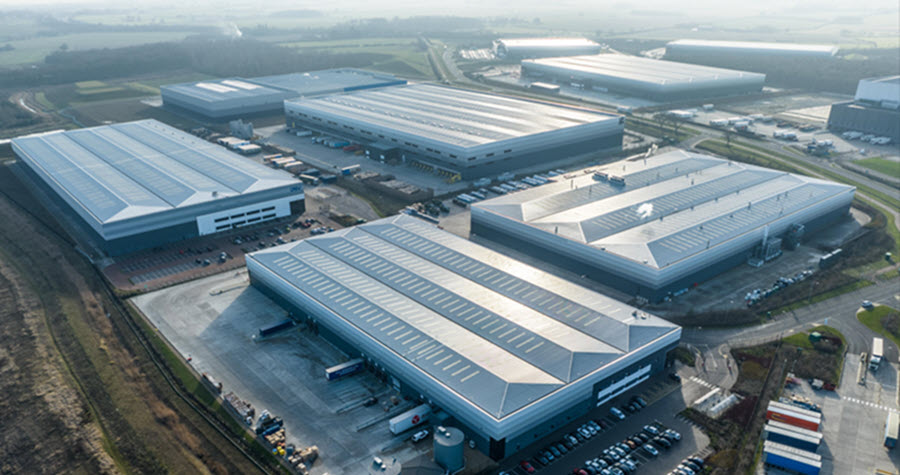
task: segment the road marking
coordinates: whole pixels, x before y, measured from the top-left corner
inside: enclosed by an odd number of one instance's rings
[[[710,388],[716,388],[719,387],[715,385],[706,381],[695,376],[691,376],[689,379],[694,382],[703,386]]]
[[[842,400],[843,400],[870,407],[886,411],[887,412],[896,412],[900,413],[900,410],[882,405],[880,405],[867,401],[863,401],[856,398],[844,396],[843,395]]]

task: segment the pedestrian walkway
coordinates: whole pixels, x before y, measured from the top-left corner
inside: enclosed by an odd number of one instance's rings
[[[719,387],[715,385],[695,376],[692,376],[688,379],[691,381],[701,385],[712,389],[717,388]]]

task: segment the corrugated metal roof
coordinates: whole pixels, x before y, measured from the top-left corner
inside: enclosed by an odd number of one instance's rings
[[[643,160],[617,162],[597,169],[609,174],[624,177],[626,185],[617,186],[587,174],[478,203],[474,206],[619,255],[655,268],[665,267],[748,231],[761,228],[784,215],[809,207],[820,201],[854,189],[849,186],[684,151],[675,151]]]
[[[833,55],[837,53],[839,48],[833,45],[809,44],[785,43],[761,42],[736,41],[703,40],[695,39],[680,39],[668,43],[666,47],[673,46],[677,47],[682,46],[696,48],[706,48],[712,50],[718,50],[740,52],[744,51],[763,52],[810,53],[822,55]]]
[[[687,84],[698,87],[714,86],[716,83],[741,79],[749,79],[761,82],[766,78],[764,74],[667,61],[617,54],[594,55],[522,60],[523,65],[532,64],[555,68],[566,73],[598,78],[613,78],[631,81],[637,83],[651,83],[659,85]]]
[[[287,101],[310,113],[318,112],[365,122],[449,144],[468,147],[536,134],[590,123],[618,120],[617,116],[532,101],[428,84],[417,84],[307,99],[298,99]]]
[[[498,39],[497,42],[502,43],[508,48],[523,47],[560,47],[558,48],[572,47],[595,46],[599,48],[599,44],[589,39],[573,37],[568,38],[562,37],[550,37],[548,38],[520,38]]]
[[[12,141],[28,164],[40,168],[70,194],[72,198],[100,222],[104,223],[163,211],[236,195],[298,183],[289,174],[271,169],[239,156],[220,147],[153,120],[134,122],[17,138]]]
[[[660,337],[677,330],[677,326],[452,235],[412,217],[403,215],[250,254],[251,258],[350,323],[379,344],[387,346],[412,364],[498,419],[649,344]]]
[[[238,99],[276,97],[310,96],[368,87],[374,87],[406,83],[390,74],[372,72],[349,68],[345,68],[248,78],[237,78],[215,79],[186,83],[174,84],[162,86],[161,89],[183,94],[201,102],[213,103]]]

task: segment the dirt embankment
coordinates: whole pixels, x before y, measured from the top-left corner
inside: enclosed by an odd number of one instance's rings
[[[65,240],[43,224],[43,210],[33,210],[38,218],[10,201],[10,197],[29,208],[38,206],[4,166],[0,166],[0,275],[0,395],[0,473],[250,473],[258,470],[173,393],[135,338],[105,292],[96,272]]]
[[[82,397],[71,383],[63,363],[55,352],[51,337],[40,315],[41,309],[34,296],[17,284],[20,279],[13,270],[0,262],[0,338],[4,343],[0,347],[0,413],[4,414],[3,419],[0,448],[0,473],[60,473],[71,470],[92,473],[109,473],[114,471],[113,461],[103,450],[100,428],[92,419]]]

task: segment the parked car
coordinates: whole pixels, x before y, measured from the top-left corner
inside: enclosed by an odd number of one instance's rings
[[[672,429],[667,429],[664,433],[667,437],[675,441],[680,441],[682,437],[680,433]]]
[[[528,473],[533,473],[535,472],[535,468],[527,461],[522,460],[520,463],[520,467]]]
[[[647,407],[648,404],[647,403],[642,397],[638,396],[634,396],[633,399],[634,402],[636,402],[643,407]]]
[[[416,432],[412,437],[412,442],[415,443],[425,439],[428,436],[429,432],[428,430],[423,430]]]
[[[663,437],[659,436],[653,439],[653,443],[665,449],[668,449],[672,447],[672,443],[667,439]]]
[[[650,443],[647,443],[642,446],[643,451],[649,455],[654,457],[659,455],[659,451]]]
[[[625,419],[625,415],[622,411],[615,407],[611,407],[609,411],[611,415],[615,418],[619,420],[623,420]]]
[[[651,425],[646,425],[643,427],[643,431],[651,435],[656,436],[660,434],[660,433],[659,429]]]

